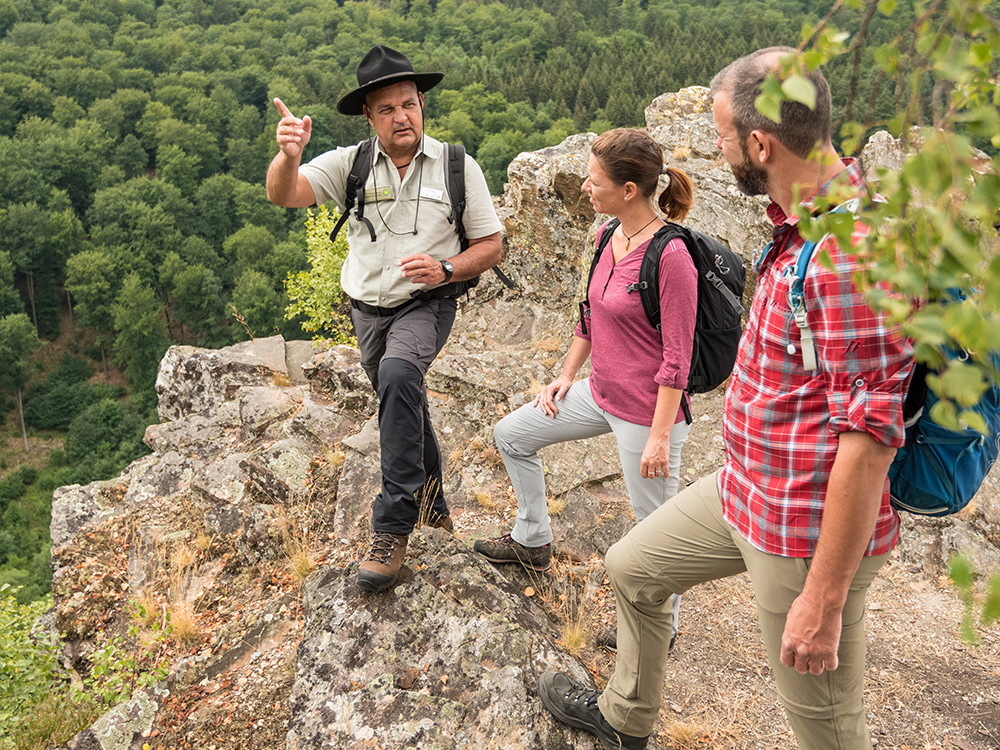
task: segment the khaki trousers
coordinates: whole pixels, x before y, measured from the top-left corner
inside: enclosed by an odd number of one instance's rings
[[[668,645],[672,629],[670,599],[697,584],[748,571],[752,583],[760,626],[778,693],[800,747],[810,750],[860,750],[871,747],[863,704],[863,686],[865,654],[864,612],[866,591],[889,555],[864,557],[851,585],[844,611],[838,669],[818,675],[802,675],[780,663],[780,644],[787,612],[802,588],[812,560],[764,554],[749,545],[723,517],[717,473],[698,480],[636,526],[607,552],[606,567],[616,595],[618,618],[618,652],[615,672],[597,704],[608,722],[619,731],[634,736],[650,735],[661,705]]]

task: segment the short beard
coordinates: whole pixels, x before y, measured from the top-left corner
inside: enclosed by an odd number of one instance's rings
[[[730,165],[738,188],[746,196],[767,195],[767,172],[753,163],[750,157],[749,152],[744,142],[742,149],[743,158],[740,163]]]

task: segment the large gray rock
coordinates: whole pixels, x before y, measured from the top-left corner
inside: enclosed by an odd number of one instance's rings
[[[290,380],[285,354],[285,343],[280,336],[263,339],[255,339],[226,348],[223,352],[187,346],[171,346],[161,362],[156,381],[160,421],[172,421],[184,415],[208,414],[231,398],[242,385],[258,384],[263,380]]]
[[[405,567],[399,582],[400,596],[392,590],[374,595],[359,590],[355,582],[356,568],[327,569],[307,581],[305,603],[306,623],[298,657],[296,680],[291,699],[292,717],[287,746],[291,750],[320,750],[368,748],[410,748],[414,750],[451,750],[457,748],[596,748],[598,743],[554,721],[537,699],[535,687],[538,677],[549,668],[567,672],[582,682],[591,681],[585,669],[554,642],[557,635],[549,619],[498,572],[469,549],[439,529],[411,535],[412,552],[420,558],[419,571]]]

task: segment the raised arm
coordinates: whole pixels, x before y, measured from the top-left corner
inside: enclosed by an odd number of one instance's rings
[[[315,195],[309,182],[299,171],[302,153],[311,136],[311,119],[308,115],[300,119],[294,116],[280,99],[275,98],[274,102],[281,116],[276,133],[276,140],[280,150],[270,164],[267,172],[266,185],[268,199],[276,205],[288,207],[301,207],[315,205]]]

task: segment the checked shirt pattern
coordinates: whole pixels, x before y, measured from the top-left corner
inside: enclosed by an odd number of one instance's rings
[[[805,294],[808,321],[816,339],[818,371],[806,371],[803,366],[798,330],[786,300],[798,250],[804,241],[796,229],[797,218],[788,216],[773,202],[767,212],[775,226],[773,247],[760,262],[758,285],[725,400],[724,433],[727,455],[720,481],[726,519],[754,546],[764,552],[789,557],[812,557],[818,539],[826,489],[842,431],[863,431],[880,444],[898,447],[904,442],[902,407],[912,366],[912,346],[867,305],[851,278],[857,262],[830,237],[821,245],[806,277]],[[887,480],[877,523],[865,554],[882,554],[893,548],[898,540],[900,520],[890,505]],[[866,188],[858,162],[845,158],[846,169],[820,190],[828,192],[834,181],[847,180],[860,192]],[[821,251],[829,252],[834,268],[830,271],[818,259]],[[865,227],[857,225],[855,240],[860,240]]]

